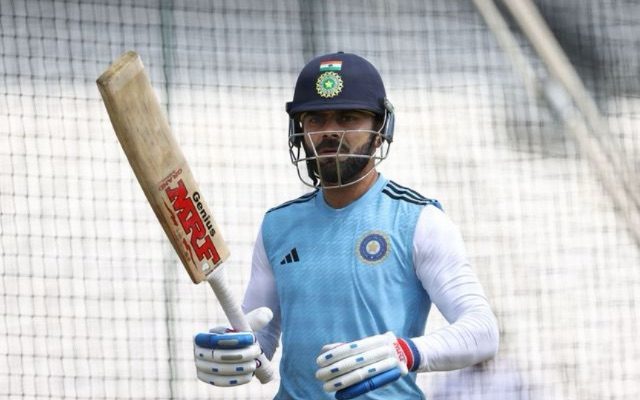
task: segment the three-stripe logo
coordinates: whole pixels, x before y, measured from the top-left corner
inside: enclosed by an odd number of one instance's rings
[[[299,258],[298,253],[296,248],[295,247],[291,249],[291,251],[281,260],[280,264],[282,265],[291,263],[300,261],[299,260]]]

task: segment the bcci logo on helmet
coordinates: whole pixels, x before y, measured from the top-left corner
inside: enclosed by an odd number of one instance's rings
[[[322,73],[317,79],[316,82],[316,91],[321,97],[326,98],[332,98],[340,94],[343,88],[343,81],[340,75],[331,71]]]

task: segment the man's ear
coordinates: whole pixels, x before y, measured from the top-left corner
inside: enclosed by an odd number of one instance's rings
[[[376,135],[374,143],[375,147],[378,148],[382,145],[383,138],[381,136],[377,135]]]

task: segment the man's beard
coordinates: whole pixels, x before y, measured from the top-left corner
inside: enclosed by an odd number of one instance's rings
[[[350,183],[358,179],[365,168],[370,161],[375,140],[375,135],[372,135],[371,140],[358,148],[353,152],[349,152],[347,148],[343,145],[337,152],[337,154],[324,158],[320,156],[317,161],[311,163],[317,168],[318,163],[320,169],[319,174],[323,182],[335,185],[342,185]],[[337,147],[340,141],[335,139],[326,139],[317,146],[316,151],[319,153],[324,147]]]

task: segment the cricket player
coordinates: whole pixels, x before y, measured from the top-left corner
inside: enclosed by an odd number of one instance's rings
[[[386,95],[382,78],[371,63],[358,55],[339,52],[314,58],[300,72],[292,101],[285,106],[290,119],[289,150],[301,180],[314,190],[267,211],[255,243],[252,270],[243,305],[255,333],[219,330],[194,336],[195,361],[199,380],[218,386],[236,386],[251,381],[256,367],[255,357],[262,351],[271,359],[281,340],[280,387],[275,399],[424,399],[423,393],[416,384],[416,373],[459,369],[490,359],[496,354],[499,341],[498,326],[485,294],[468,260],[459,230],[442,210],[441,204],[381,175],[375,166],[387,156],[394,137],[394,110]],[[450,324],[432,332],[424,330],[432,303]],[[265,307],[272,311],[273,319],[265,318]]]

